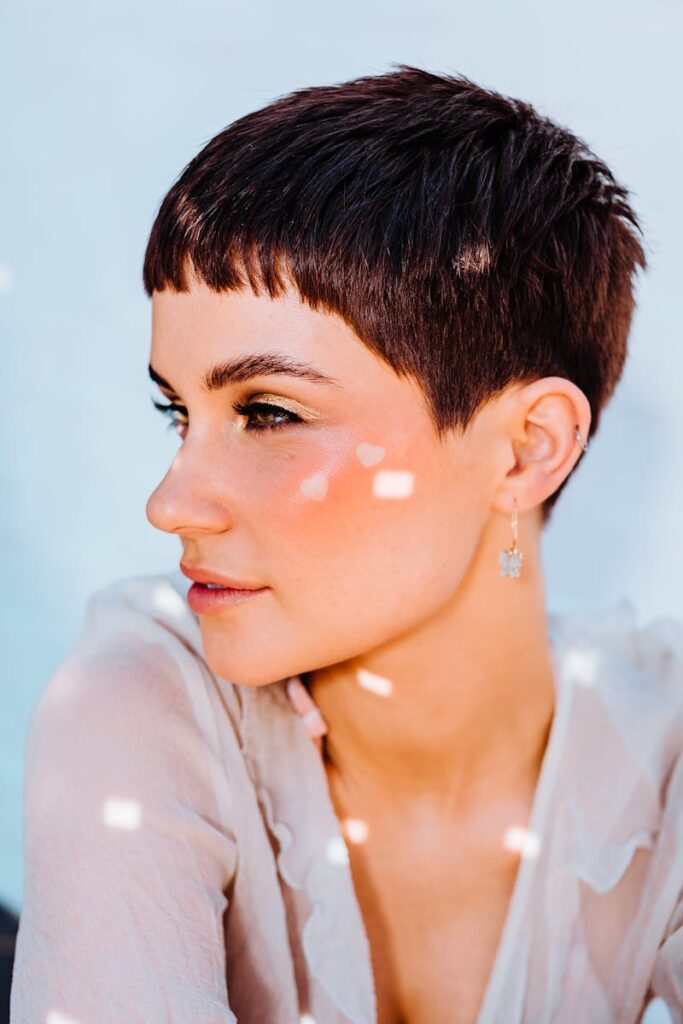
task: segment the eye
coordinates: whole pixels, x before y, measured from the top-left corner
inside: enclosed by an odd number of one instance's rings
[[[245,404],[237,403],[233,405],[233,409],[241,415],[247,416],[250,422],[247,429],[259,431],[284,427],[290,424],[303,422],[302,418],[295,413],[270,402],[254,402]],[[254,415],[263,416],[276,415],[277,413],[287,418],[274,422],[259,423],[250,421]]]
[[[182,436],[178,430],[178,426],[187,427],[187,423],[179,421],[176,417],[176,413],[180,413],[187,419],[187,409],[181,405],[173,403],[165,404],[152,400],[154,407],[169,418],[168,429],[174,429]]]
[[[279,429],[291,424],[303,422],[302,418],[295,413],[269,402],[256,402],[244,404],[238,402],[232,407],[237,413],[248,417],[247,431],[258,431]],[[168,429],[176,429],[182,438],[183,436],[178,428],[181,427],[186,429],[188,425],[187,420],[188,415],[186,407],[175,403],[164,404],[153,400],[153,406],[170,419]],[[279,414],[281,418],[275,422],[261,422],[253,420],[255,416],[262,417],[275,416]],[[180,414],[184,419],[178,419],[176,414]]]

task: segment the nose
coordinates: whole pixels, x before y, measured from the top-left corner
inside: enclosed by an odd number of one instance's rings
[[[176,455],[164,477],[150,495],[146,503],[146,517],[152,526],[165,532],[186,535],[195,532],[222,532],[230,528],[231,520],[225,495],[214,484],[223,475],[217,474],[215,465],[209,466],[205,459],[197,458],[197,453],[192,454],[187,441]]]

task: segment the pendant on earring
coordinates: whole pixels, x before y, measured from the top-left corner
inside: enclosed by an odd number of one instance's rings
[[[504,577],[519,578],[523,558],[522,551],[512,546],[510,549],[499,551],[499,558],[500,575]]]
[[[518,511],[517,502],[515,498],[511,522],[512,530],[512,545],[508,550],[499,550],[499,559],[500,575],[512,578],[519,578],[523,559],[521,550],[517,548],[518,520]]]

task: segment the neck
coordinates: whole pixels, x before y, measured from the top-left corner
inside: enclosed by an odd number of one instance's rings
[[[503,799],[535,784],[546,747],[556,703],[554,668],[549,644],[541,573],[532,574],[527,565],[539,565],[539,544],[525,561],[526,576],[512,581],[490,573],[490,551],[483,561],[487,568],[485,587],[477,584],[477,574],[428,620],[381,648],[339,664],[302,675],[329,728],[326,740],[327,771],[335,777],[335,784],[357,797],[383,803],[433,805],[438,812],[459,812],[483,799]]]

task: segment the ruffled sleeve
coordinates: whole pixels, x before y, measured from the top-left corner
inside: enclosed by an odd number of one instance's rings
[[[227,821],[230,798],[208,725],[212,712],[199,666],[192,676],[186,664],[174,657],[161,625],[148,622],[143,636],[131,621],[130,628],[94,638],[89,632],[46,685],[29,722],[24,757],[24,889],[11,992],[11,1024],[32,1024],[53,1019],[103,1024],[206,1021],[231,1024],[237,1020],[228,1003],[223,920],[236,862],[236,843]]]

